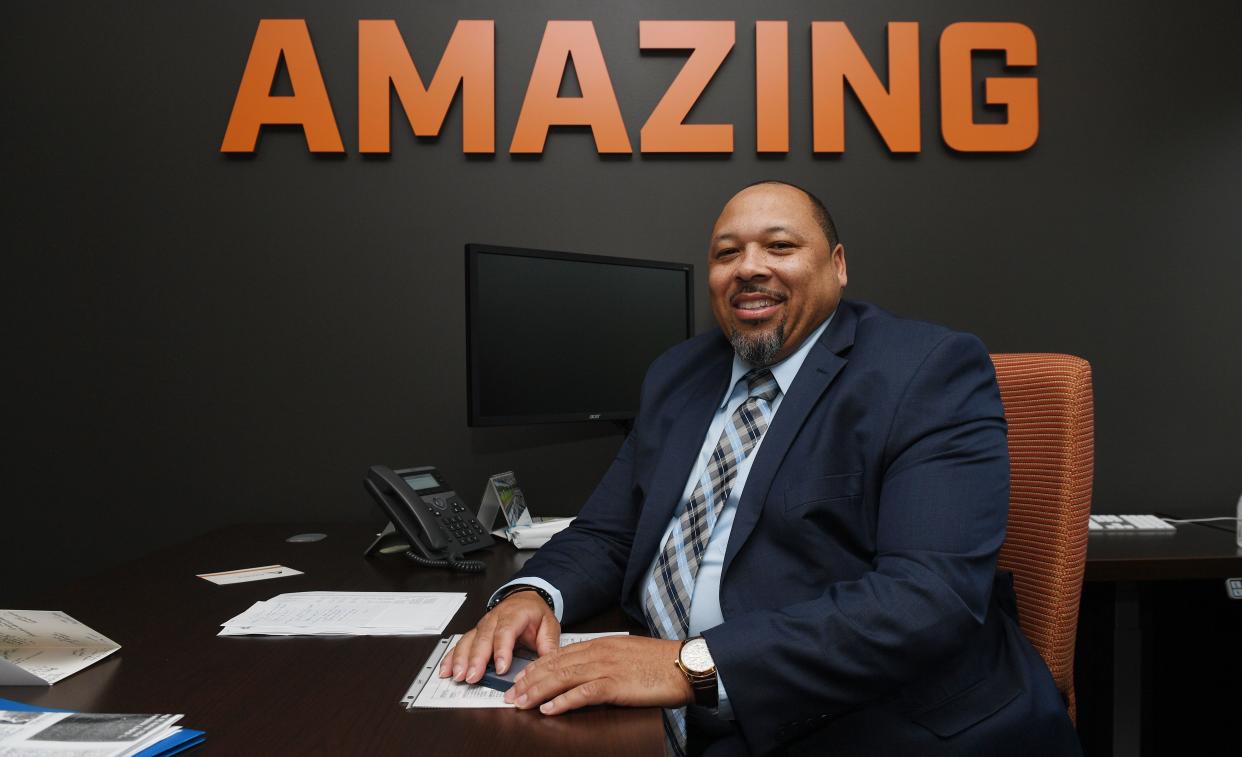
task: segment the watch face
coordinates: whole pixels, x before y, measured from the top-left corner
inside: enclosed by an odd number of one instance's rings
[[[683,666],[688,670],[695,673],[708,673],[714,669],[714,662],[708,650],[705,640],[701,638],[695,638],[686,642],[681,648],[680,659]]]

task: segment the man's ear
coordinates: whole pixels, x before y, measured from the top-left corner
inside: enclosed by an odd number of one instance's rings
[[[831,253],[831,263],[838,277],[839,286],[845,287],[848,280],[845,250],[842,244],[838,243],[833,249]]]

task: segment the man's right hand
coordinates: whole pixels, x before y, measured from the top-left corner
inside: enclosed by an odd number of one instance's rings
[[[559,648],[560,626],[552,610],[536,591],[520,591],[512,594],[486,613],[474,629],[465,634],[457,645],[446,653],[440,665],[439,674],[441,678],[452,676],[454,680],[474,684],[481,679],[489,662],[494,658],[496,671],[502,675],[510,668],[515,643],[536,651],[540,657]]]

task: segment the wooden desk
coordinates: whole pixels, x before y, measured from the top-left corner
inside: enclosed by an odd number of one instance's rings
[[[445,633],[466,632],[482,614],[486,600],[528,556],[503,543],[482,553],[488,564],[486,573],[470,575],[417,567],[395,556],[366,559],[361,554],[377,529],[363,525],[293,525],[228,527],[46,595],[34,609],[62,610],[122,645],[113,656],[51,687],[0,687],[0,696],[42,706],[94,712],[185,713],[184,726],[207,731],[206,754],[295,754],[552,755],[556,754],[661,755],[663,734],[659,709],[597,708],[549,718],[535,711],[493,710],[405,710],[399,703],[438,636],[326,638],[216,637],[220,623],[259,601],[280,593],[316,590],[397,591],[466,591],[469,597]],[[225,586],[211,584],[195,574],[278,563],[303,571],[306,575]],[[618,610],[571,629],[577,631],[636,630]],[[310,531],[327,533],[327,540],[294,545],[283,541],[292,534]]]
[[[1088,582],[1124,582],[1210,578],[1221,578],[1242,573],[1242,548],[1238,547],[1234,532],[1204,524],[1178,524],[1173,534],[1155,534],[1108,532],[1092,534],[1089,538],[1084,580]]]
[[[1145,671],[1150,669],[1151,610],[1143,601],[1142,583],[1198,579],[1222,579],[1232,576],[1242,576],[1242,547],[1237,546],[1235,532],[1202,524],[1178,524],[1174,534],[1097,533],[1090,536],[1084,578],[1087,583],[1113,583],[1112,674],[1112,754],[1116,757],[1140,757],[1150,737],[1143,731],[1148,717],[1144,683]]]

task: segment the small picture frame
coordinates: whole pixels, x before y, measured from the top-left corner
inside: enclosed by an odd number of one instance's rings
[[[521,525],[529,525],[533,522],[522,491],[518,485],[513,470],[489,477],[478,513],[478,521],[489,531],[494,529],[497,514],[502,513],[509,528]]]

